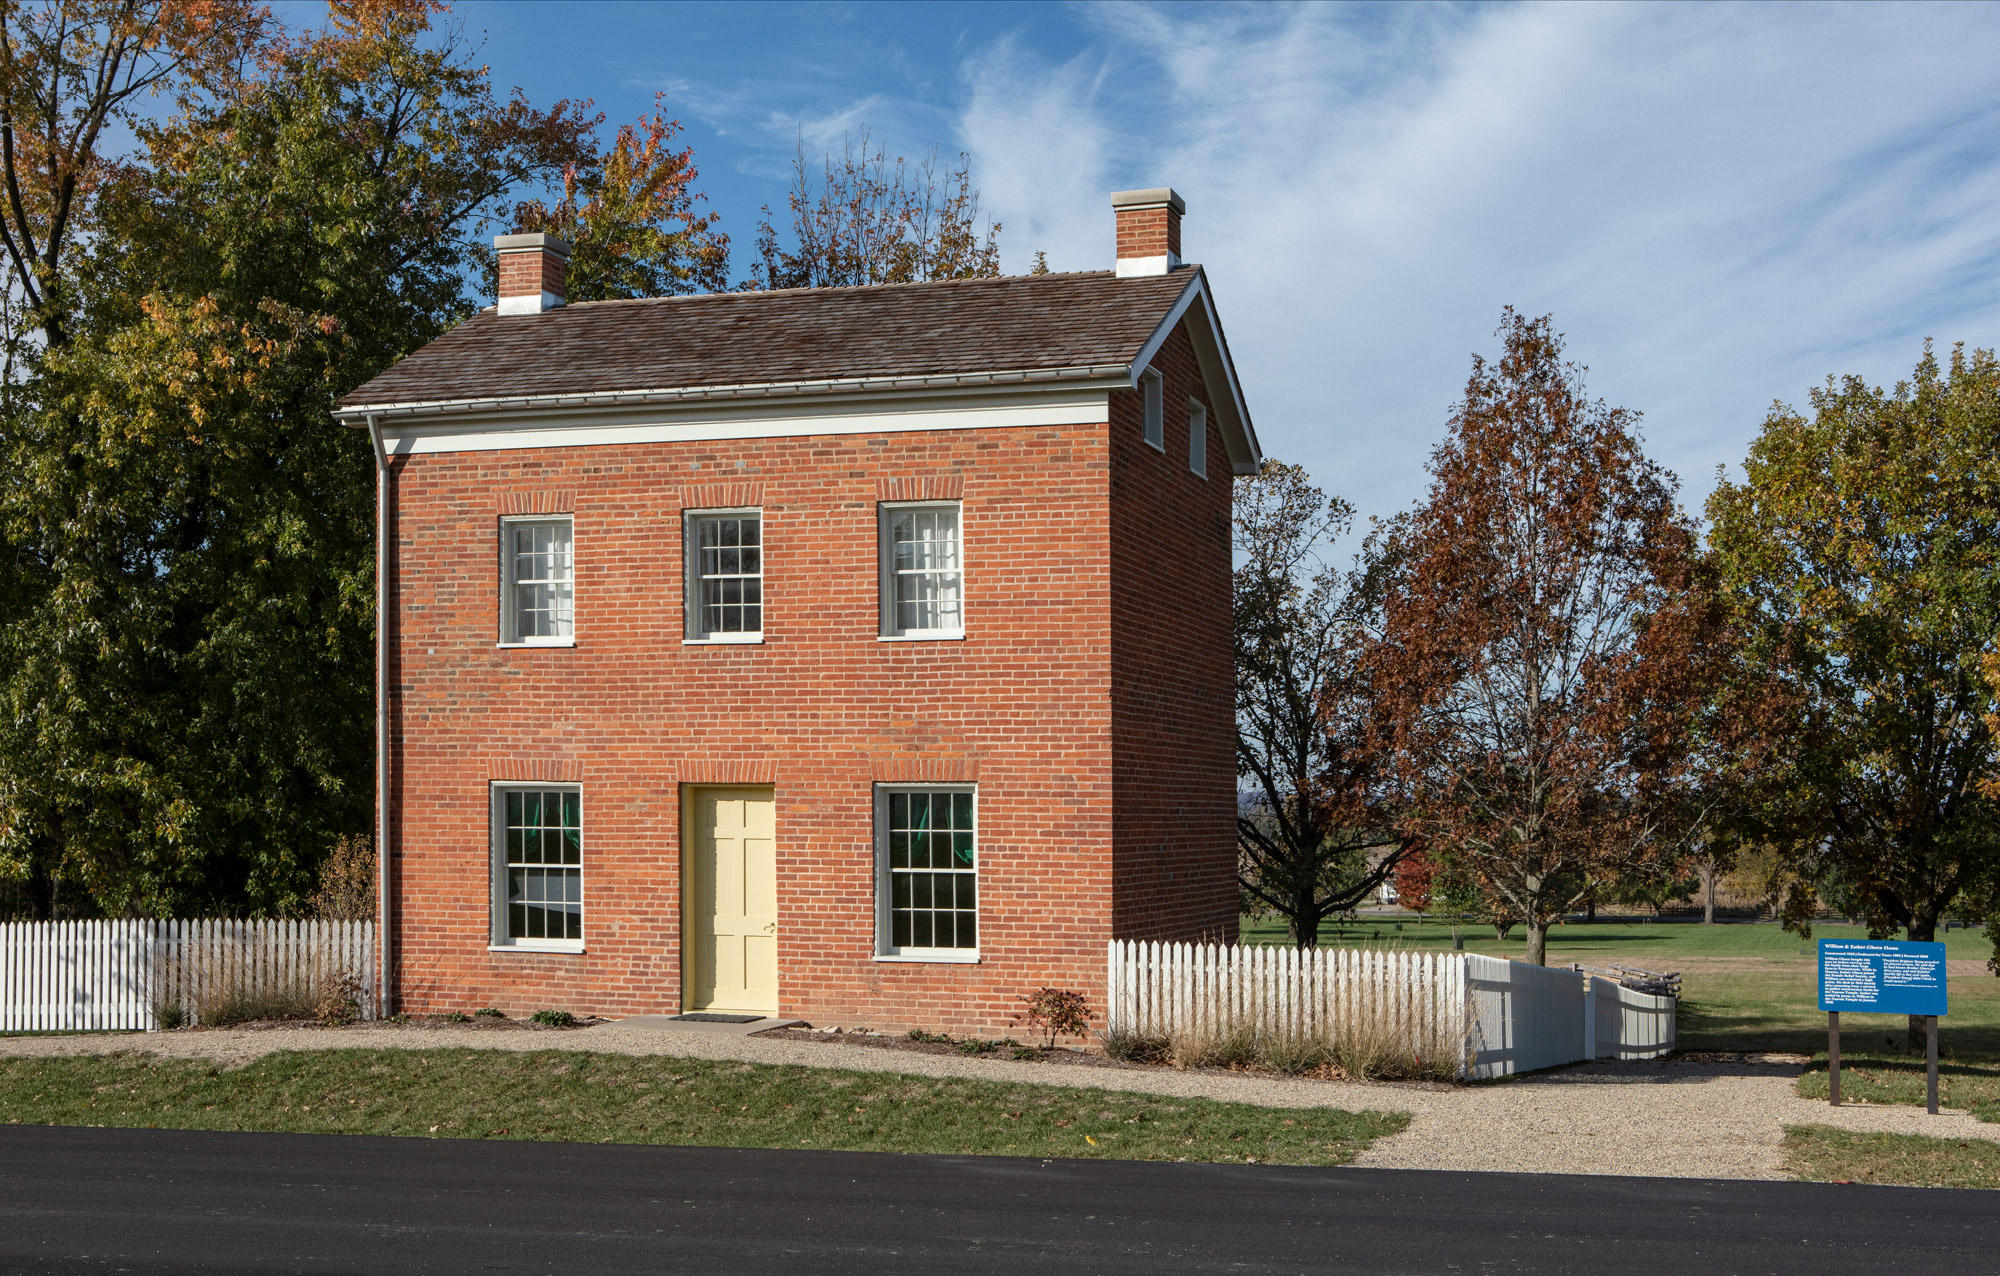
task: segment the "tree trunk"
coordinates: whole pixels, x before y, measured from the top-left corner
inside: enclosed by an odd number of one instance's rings
[[[30,872],[25,887],[26,900],[32,920],[49,921],[55,920],[54,914],[57,888],[56,880],[53,874],[38,867]]]
[[[1532,918],[1524,921],[1526,949],[1522,960],[1532,965],[1546,965],[1546,949],[1547,923]]]
[[[1704,860],[1697,863],[1696,870],[1703,889],[1703,924],[1714,924],[1714,915],[1717,889],[1718,869],[1713,861]]]
[[[1586,922],[1594,923],[1597,919],[1597,901],[1593,893],[1586,901]]]

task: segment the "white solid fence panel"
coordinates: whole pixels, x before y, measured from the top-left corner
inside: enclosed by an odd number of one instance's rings
[[[1463,1050],[1463,1076],[1492,1078],[1596,1058],[1635,1059],[1654,1057],[1675,1048],[1677,1002],[1569,971],[1466,953],[1110,941],[1108,951],[1106,1032],[1155,1039],[1183,1033],[1217,1037],[1235,1032],[1332,1037],[1362,1029],[1408,1043],[1418,1050]]]
[[[154,1029],[158,1010],[172,1005],[192,1021],[200,1007],[227,990],[255,994],[290,989],[322,991],[341,978],[354,979],[362,1016],[373,1017],[377,1003],[373,922],[190,920],[116,920],[112,921],[0,923],[0,1032],[123,1030]]]

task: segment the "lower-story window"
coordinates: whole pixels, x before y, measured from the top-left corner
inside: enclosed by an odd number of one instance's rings
[[[493,795],[494,944],[508,947],[578,949],[583,939],[581,794],[575,786],[494,786]]]
[[[878,862],[878,952],[884,956],[961,960],[976,957],[978,948],[976,792],[970,787],[917,787],[881,786],[876,795]]]

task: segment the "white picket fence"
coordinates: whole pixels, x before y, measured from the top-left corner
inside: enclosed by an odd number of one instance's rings
[[[1331,1038],[1362,1029],[1406,1043],[1420,1055],[1443,1048],[1464,1054],[1460,1074],[1481,1079],[1596,1058],[1636,1059],[1664,1054],[1674,1047],[1676,1000],[1649,996],[1591,976],[1465,953],[1333,948],[1316,949],[1111,941],[1108,952],[1107,1033],[1162,1039],[1184,1033],[1215,1038],[1234,1032]]]
[[[189,1022],[199,1018],[200,1008],[228,992],[262,993],[295,988],[318,993],[344,978],[352,980],[363,1014],[371,1016],[377,1003],[372,922],[193,920],[121,920],[111,921],[0,923],[0,1031],[72,1031],[157,1028],[157,1011],[172,1006]]]

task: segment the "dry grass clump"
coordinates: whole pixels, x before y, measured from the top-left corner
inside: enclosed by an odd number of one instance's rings
[[[351,1023],[363,1016],[363,982],[351,973],[293,977],[279,981],[257,975],[254,965],[239,953],[226,956],[211,952],[196,957],[207,969],[204,976],[191,984],[195,990],[183,1000],[164,1003],[155,1008],[155,1025],[166,1030],[191,1025],[216,1028],[263,1021],[315,1021],[333,1024]]]
[[[1289,1075],[1338,1075],[1354,1079],[1450,1081],[1457,1078],[1464,1053],[1462,1042],[1455,1050],[1450,1043],[1414,1040],[1408,1031],[1376,1020],[1362,1019],[1334,1031],[1270,1025],[1261,1029],[1240,1026],[1219,1030],[1175,1030],[1162,1035],[1111,1033],[1104,1038],[1107,1054],[1128,1062],[1171,1065],[1180,1068],[1233,1068],[1268,1071]]]

